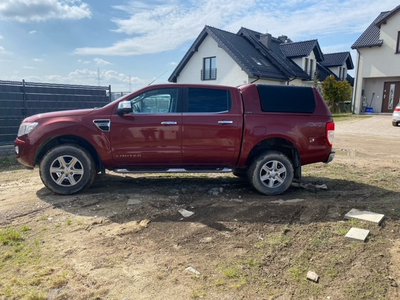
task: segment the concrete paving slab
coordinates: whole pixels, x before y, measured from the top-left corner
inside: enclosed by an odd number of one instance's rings
[[[368,236],[370,232],[369,230],[361,229],[352,227],[346,235],[345,237],[347,240],[356,241],[360,241],[365,242],[365,241]]]
[[[369,222],[375,223],[379,225],[383,220],[385,215],[367,211],[363,211],[356,209],[351,209],[345,216],[344,218],[347,219],[357,219]]]

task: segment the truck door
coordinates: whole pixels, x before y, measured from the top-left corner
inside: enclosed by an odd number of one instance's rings
[[[185,166],[202,167],[227,167],[234,166],[239,154],[241,137],[242,121],[242,109],[238,99],[232,99],[232,95],[230,91],[223,88],[195,87],[184,88],[184,101],[182,119],[182,147],[183,163]]]
[[[179,112],[180,101],[179,96],[180,88],[158,88],[160,89],[150,90],[136,96],[130,100],[135,112],[121,116],[116,115],[112,117],[111,128],[111,139],[113,155],[114,160],[121,166],[164,167],[173,166],[182,163],[181,144],[181,113]]]

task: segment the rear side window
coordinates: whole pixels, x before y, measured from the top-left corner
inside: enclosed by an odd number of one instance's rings
[[[198,112],[202,113],[215,112],[220,112],[229,111],[231,108],[231,96],[230,91],[221,89],[201,88],[188,88],[188,95],[187,112]]]
[[[316,106],[312,87],[286,86],[280,86],[258,85],[259,93],[260,94],[262,111],[267,112],[276,112],[299,113],[310,113],[314,112]]]

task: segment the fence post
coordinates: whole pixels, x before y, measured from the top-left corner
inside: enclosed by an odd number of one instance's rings
[[[22,83],[22,88],[23,104],[23,114],[22,112],[23,119],[26,118],[27,105],[26,104],[26,96],[25,85],[25,81],[23,78]]]

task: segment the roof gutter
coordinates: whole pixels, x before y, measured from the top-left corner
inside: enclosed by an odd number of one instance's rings
[[[298,78],[299,77],[295,76],[294,77],[286,82],[286,85],[289,85],[290,83],[291,82]]]
[[[260,76],[256,76],[258,77],[250,83],[252,84],[256,82],[256,81],[260,80]]]

